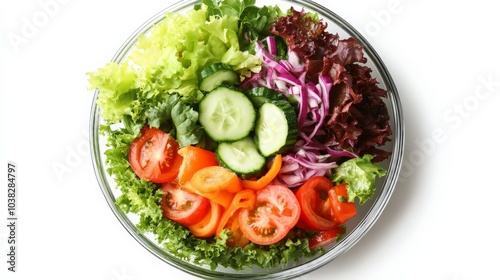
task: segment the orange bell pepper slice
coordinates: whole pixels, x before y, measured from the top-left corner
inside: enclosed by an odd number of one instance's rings
[[[229,219],[224,227],[224,229],[228,229],[231,233],[231,234],[230,238],[226,241],[226,245],[230,247],[241,246],[239,247],[243,248],[250,243],[250,241],[243,233],[240,228],[239,216],[239,212],[243,210],[242,209],[238,209]]]
[[[189,181],[196,172],[203,168],[210,166],[219,166],[215,153],[195,146],[187,146],[178,150],[178,154],[182,156],[183,160],[179,170],[178,177],[178,182],[182,185]]]
[[[226,226],[231,217],[233,217],[238,210],[243,208],[247,209],[254,208],[256,200],[256,195],[254,191],[250,189],[245,189],[238,192],[234,197],[229,206],[225,210],[222,216],[218,226],[216,230],[216,234],[219,235],[220,233]],[[237,219],[239,217],[234,217]],[[234,232],[231,228],[230,230]]]
[[[281,154],[277,154],[271,166],[265,175],[263,176],[257,180],[242,180],[242,184],[244,188],[255,190],[259,190],[268,185],[278,174],[281,168],[282,164],[282,156]]]
[[[225,168],[220,166],[210,166],[201,169],[194,173],[190,181],[194,188],[203,193],[207,193],[221,191],[227,191],[231,193],[235,193],[242,190],[243,188],[240,180],[236,173],[232,172]]]
[[[207,238],[215,235],[216,230],[224,209],[222,206],[215,202],[211,201],[211,209],[207,215],[199,222],[193,225],[188,227],[188,228],[193,235],[200,238]]]
[[[225,208],[229,207],[229,206],[235,195],[236,194],[223,190],[224,191],[205,192],[201,192],[194,188],[192,184],[189,181],[183,185],[183,188],[189,191],[205,197],[211,201],[219,204]]]

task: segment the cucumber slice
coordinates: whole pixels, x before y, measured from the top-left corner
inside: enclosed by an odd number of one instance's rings
[[[224,142],[219,144],[216,150],[216,155],[220,165],[236,173],[240,177],[246,179],[254,177],[260,173],[266,163],[266,159],[260,154],[254,141],[250,136],[234,142]]]
[[[201,81],[199,87],[201,91],[208,92],[223,84],[231,85],[235,85],[239,83],[239,75],[229,66],[225,64],[221,63],[215,63],[205,68],[201,71],[200,76]]]
[[[257,108],[259,107],[266,102],[273,100],[287,100],[286,96],[271,89],[264,87],[258,87],[250,89],[247,93],[247,94]]]
[[[199,104],[199,120],[205,131],[212,140],[219,142],[229,142],[239,140],[244,138],[250,134],[254,127],[256,118],[256,112],[250,99],[242,92],[224,86],[220,86],[208,93]]]
[[[284,100],[272,100],[261,105],[258,112],[259,116],[256,123],[255,132],[255,140],[258,148],[261,154],[266,157],[274,154],[281,153],[294,145],[298,136],[298,126],[296,113],[290,103]]]

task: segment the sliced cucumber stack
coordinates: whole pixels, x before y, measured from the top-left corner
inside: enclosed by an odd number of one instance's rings
[[[239,140],[248,136],[252,131],[254,127],[256,118],[256,113],[252,103],[248,97],[243,93],[237,90],[223,86],[220,86],[205,95],[205,96],[199,104],[199,120],[205,131],[212,140],[219,142],[229,142]]]
[[[260,152],[263,156],[267,157],[271,155],[284,152],[289,148],[294,145],[298,136],[298,127],[297,118],[294,109],[288,101],[284,100],[270,100],[259,107],[258,112],[259,116],[256,122],[255,131],[255,141]]]
[[[225,64],[221,63],[216,63],[205,68],[201,71],[200,76],[201,81],[199,86],[200,90],[205,92],[209,92],[219,86],[224,84],[231,85],[235,85],[239,83],[239,75],[229,66]]]
[[[259,107],[266,102],[273,100],[287,100],[286,96],[271,89],[264,87],[258,87],[250,89],[247,93],[247,94],[257,108]]]
[[[219,144],[216,150],[216,155],[218,160],[221,165],[234,172],[241,178],[251,178],[259,174],[263,168],[267,160],[260,154],[254,141],[251,137],[247,137],[241,140],[233,142],[224,142]]]

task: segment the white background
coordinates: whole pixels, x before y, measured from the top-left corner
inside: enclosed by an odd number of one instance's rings
[[[367,235],[349,251],[334,261],[301,279],[433,279],[440,280],[499,279],[498,264],[500,248],[499,213],[499,140],[500,74],[498,53],[500,49],[498,6],[487,0],[461,1],[362,0],[358,1],[322,1],[323,5],[334,11],[363,33],[380,55],[395,80],[403,103],[406,128],[405,160],[400,180],[384,213]],[[192,279],[194,278],[165,264],[139,245],[124,229],[111,212],[95,179],[88,147],[88,130],[92,92],[88,92],[85,73],[103,65],[138,26],[168,5],[168,1],[142,0],[138,1],[11,0],[0,3],[1,60],[0,93],[1,174],[0,209],[2,224],[0,228],[0,279],[92,279],[96,280],[169,279]],[[7,272],[6,167],[9,160],[18,164],[18,245],[17,273]],[[44,8],[44,3],[52,3],[51,9]]]

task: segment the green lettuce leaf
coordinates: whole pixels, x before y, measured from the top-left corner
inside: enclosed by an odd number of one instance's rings
[[[155,106],[148,108],[145,113],[147,117],[149,126],[155,128],[159,128],[163,124],[170,124],[172,117],[171,112],[172,114],[172,109],[179,101],[178,95],[171,95],[162,102],[160,102]],[[173,128],[170,126],[167,128],[163,128],[164,131],[168,131]]]
[[[99,95],[97,101],[97,106],[101,108],[103,118],[117,121],[121,119],[124,114],[131,114],[131,106],[136,98],[137,88],[137,74],[130,65],[129,63],[124,63],[120,65],[116,63],[111,62],[91,73],[88,73],[89,78],[90,90],[99,88]]]
[[[348,197],[348,202],[354,202],[355,198],[358,197],[360,206],[363,204],[373,196],[376,188],[375,184],[376,178],[385,176],[386,172],[384,169],[371,162],[373,156],[369,155],[365,155],[361,158],[356,158],[350,159],[341,164],[335,171],[332,180],[335,184],[347,183]]]
[[[178,102],[172,109],[172,118],[176,131],[176,139],[181,147],[198,144],[204,132],[203,128],[198,124],[199,113],[190,106],[182,102]]]
[[[203,128],[198,123],[199,113],[193,109],[190,105],[183,102],[178,94],[172,94],[162,102],[160,102],[155,106],[149,108],[145,113],[148,119],[149,126],[162,129],[167,132],[173,137],[175,137],[181,148],[182,147],[198,144],[204,133]]]

